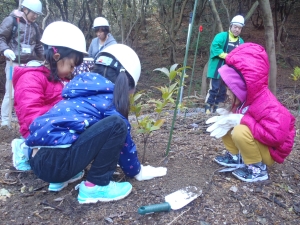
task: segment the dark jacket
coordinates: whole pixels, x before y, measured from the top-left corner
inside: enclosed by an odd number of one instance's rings
[[[130,135],[131,127],[130,122],[117,111],[112,103],[113,96],[114,84],[99,74],[93,73],[83,73],[74,77],[65,87],[62,92],[63,99],[45,114],[35,119],[30,126],[30,134],[26,140],[26,144],[32,147],[65,148],[70,146],[77,140],[81,133],[97,122],[111,115],[118,115],[126,122],[128,131],[124,146],[120,153],[119,164],[126,175],[132,177],[136,175],[140,172],[140,163],[137,154],[136,146]]]
[[[43,60],[43,46],[41,42],[36,37],[41,37],[41,30],[37,24],[31,23],[30,24],[26,22],[23,12],[17,11],[19,10],[14,10],[10,15],[3,20],[0,26],[0,52],[3,53],[6,49],[10,49],[15,53],[16,57],[15,62],[19,61],[18,60],[18,55],[20,54],[20,63],[26,63],[31,60]],[[12,37],[14,24],[13,22],[14,18],[12,17],[17,17],[21,20],[18,24],[18,29]],[[31,49],[31,53],[26,53],[22,52],[22,44],[29,45]],[[18,43],[20,40],[20,45]],[[19,52],[19,47],[21,48]],[[38,31],[40,34],[37,34]],[[18,37],[18,33],[20,34]]]

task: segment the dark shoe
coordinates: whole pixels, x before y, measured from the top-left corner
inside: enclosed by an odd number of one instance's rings
[[[239,154],[234,155],[227,151],[224,156],[219,156],[215,157],[214,161],[221,165],[231,167],[235,167],[243,165],[243,163],[241,155]]]
[[[207,115],[211,114],[211,110],[212,106],[209,104],[205,104],[205,112]]]
[[[217,104],[213,106],[213,111],[211,112],[216,113],[217,108],[218,110],[218,105]]]
[[[233,175],[239,179],[246,182],[253,182],[267,180],[268,178],[267,168],[265,164],[261,163],[257,164],[254,164],[248,165],[242,168],[240,168],[232,172]]]

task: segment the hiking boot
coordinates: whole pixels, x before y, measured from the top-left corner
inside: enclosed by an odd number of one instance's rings
[[[218,108],[218,104],[217,104],[213,106],[213,111],[211,112],[216,113],[216,111]]]
[[[80,179],[84,176],[84,171],[82,171],[80,172],[69,180],[65,182],[57,183],[50,183],[48,189],[50,191],[58,192],[62,190],[63,188],[67,187],[69,183],[72,183]]]
[[[214,158],[214,161],[221,165],[231,167],[235,167],[243,165],[243,163],[242,158],[240,154],[236,154],[236,155],[229,153],[231,152],[226,151],[225,155],[221,156],[218,156]]]
[[[268,178],[267,168],[265,164],[261,163],[257,163],[257,164],[246,165],[245,167],[241,168],[238,169],[232,172],[233,175],[239,179],[246,182],[253,182],[267,180]]]
[[[132,189],[132,185],[128,182],[121,182],[119,183],[112,181],[106,186],[100,186],[96,185],[93,187],[89,187],[85,186],[85,182],[83,180],[80,185],[79,183],[75,188],[76,190],[79,188],[78,200],[80,204],[91,203],[96,203],[97,201],[106,202],[119,200],[124,198],[129,195]]]
[[[28,157],[24,154],[24,150],[28,151],[28,147],[24,144],[23,144],[25,140],[23,139],[14,139],[11,144],[13,156],[13,163],[14,167],[18,170],[26,171],[31,170],[31,166],[30,166]],[[26,146],[25,148],[22,146]]]
[[[211,114],[211,107],[213,107],[209,104],[205,104],[205,112],[207,115]]]

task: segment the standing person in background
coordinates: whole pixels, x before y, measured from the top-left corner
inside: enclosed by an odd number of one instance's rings
[[[104,49],[109,46],[117,43],[116,41],[110,32],[110,27],[108,21],[103,17],[98,17],[94,19],[93,28],[97,36],[97,37],[93,39],[89,47],[88,51],[89,57],[96,58],[98,53],[99,53]]]
[[[209,114],[216,111],[220,102],[224,102],[226,97],[226,90],[225,85],[221,82],[220,78],[220,74],[218,73],[218,69],[224,64],[226,55],[245,41],[239,36],[241,32],[244,25],[244,17],[240,15],[236,15],[232,20],[230,24],[229,31],[219,33],[215,36],[210,48],[210,56],[208,64],[208,68],[207,77],[210,78],[210,84],[208,92],[205,101],[205,113]]]
[[[26,138],[29,134],[29,127],[33,120],[47,112],[50,108],[62,99],[61,93],[66,83],[71,79],[74,68],[82,63],[84,54],[87,54],[86,49],[86,43],[85,38],[81,30],[72,24],[64,22],[54,22],[47,26],[40,41],[44,44],[45,52],[45,62],[32,61],[28,62],[26,66],[16,66],[13,78],[13,85],[15,89],[14,95],[15,99],[14,105],[20,126],[20,132],[23,138]],[[30,166],[25,158],[28,153],[28,148],[24,143],[24,139],[15,139],[12,142],[13,162],[16,169],[21,170],[30,170]]]
[[[26,63],[32,60],[43,60],[43,47],[40,41],[41,33],[39,26],[35,22],[39,15],[43,15],[42,12],[42,3],[38,0],[24,0],[21,6],[21,11],[15,10],[7,17],[3,21],[0,26],[0,52],[7,58],[6,63],[5,71],[6,75],[5,94],[2,102],[1,111],[1,117],[2,119],[1,126],[11,126],[9,119],[9,93],[10,71],[10,60],[14,61],[13,62],[13,67],[17,66],[18,58],[18,54],[20,58],[20,63]],[[17,18],[19,18],[19,22],[17,22]],[[14,90],[11,91],[14,93]]]
[[[97,36],[92,41],[89,47],[88,53],[90,58],[84,58],[84,60],[82,64],[75,68],[73,75],[75,76],[82,73],[91,71],[93,67],[95,58],[96,58],[99,53],[107,47],[114,44],[118,44],[110,32],[110,27],[108,21],[103,17],[96,17],[93,23],[93,28]]]

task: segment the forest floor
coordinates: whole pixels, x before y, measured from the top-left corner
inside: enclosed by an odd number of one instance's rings
[[[205,122],[208,116],[201,112],[188,115],[186,119],[181,113],[177,118],[170,152],[168,158],[164,157],[170,130],[172,114],[166,115],[166,124],[151,137],[147,148],[145,165],[164,166],[168,169],[166,176],[147,181],[139,181],[125,177],[121,170],[117,168],[117,172],[112,179],[116,181],[129,181],[133,186],[132,193],[126,198],[116,202],[81,205],[77,201],[77,192],[74,188],[79,181],[74,183],[57,193],[47,191],[48,184],[36,177],[32,171],[24,172],[16,171],[12,166],[12,156],[10,142],[13,138],[19,137],[18,128],[16,122],[12,129],[0,129],[0,216],[1,224],[154,224],[197,224],[201,225],[216,224],[299,224],[300,218],[300,138],[296,136],[294,149],[283,164],[276,164],[268,170],[269,174],[269,180],[253,183],[245,183],[233,177],[230,172],[221,173],[217,171],[222,168],[213,161],[214,157],[224,152],[224,147],[219,139],[213,139],[205,131],[206,127]],[[140,206],[164,202],[164,196],[187,186],[195,186],[202,190],[202,195],[181,209],[145,215],[140,215],[136,212]],[[139,150],[139,155],[142,156],[142,136],[133,133],[133,137]],[[9,195],[5,194],[4,190],[8,191]],[[299,122],[296,127],[299,129]]]

